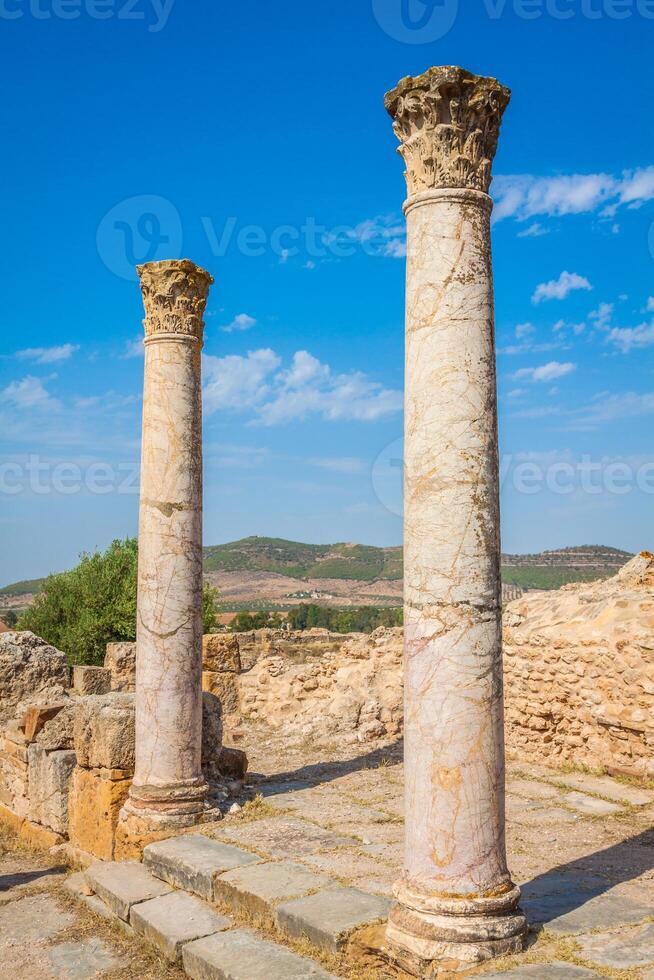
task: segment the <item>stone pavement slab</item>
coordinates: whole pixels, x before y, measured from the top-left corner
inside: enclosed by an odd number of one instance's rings
[[[229,918],[216,912],[200,899],[185,892],[179,891],[155,898],[132,907],[130,914],[130,922],[135,932],[142,935],[157,947],[171,961],[180,960],[182,947],[186,943],[230,928],[233,924]]]
[[[119,960],[102,940],[97,937],[82,941],[61,943],[48,949],[49,966],[53,977],[63,980],[92,980],[105,972],[119,966]]]
[[[194,835],[181,836],[149,845],[144,850],[144,864],[154,875],[174,886],[192,892],[209,901],[213,900],[214,879],[219,874],[260,861],[259,857],[251,853],[201,835]]]
[[[582,875],[558,876],[567,880],[557,885],[553,880],[551,889],[538,890],[530,888],[531,882],[523,887],[521,904],[531,925],[542,925],[549,931],[559,933],[578,933],[594,930],[636,925],[652,914],[652,906],[640,903],[614,890],[598,892],[597,888],[591,889],[585,885],[593,876],[584,879]]]
[[[248,930],[235,930],[198,940],[185,946],[183,950],[183,963],[186,973],[194,980],[338,980],[313,962],[269,941],[261,939]]]
[[[47,894],[41,894],[18,899],[0,908],[0,949],[17,944],[26,944],[46,940],[73,925],[75,917],[61,908],[54,898]]]
[[[386,919],[391,903],[388,899],[352,888],[337,888],[326,889],[311,896],[283,903],[276,909],[276,919],[279,929],[294,938],[307,937],[316,947],[335,953],[343,947],[351,933],[357,929]]]
[[[551,774],[557,783],[582,792],[593,793],[607,798],[616,802],[627,802],[634,806],[643,806],[654,802],[654,792],[642,789],[613,779],[607,776],[602,777],[581,773],[577,774]]]
[[[558,789],[550,784],[524,778],[515,778],[507,781],[506,789],[508,794],[536,800],[537,799],[544,800],[560,798],[561,793]]]
[[[588,969],[563,962],[555,962],[550,964],[535,964],[527,965],[503,972],[484,973],[483,977],[487,980],[522,980],[557,980],[591,980],[600,976]]]
[[[128,922],[131,906],[168,893],[172,890],[167,884],[152,875],[142,864],[132,861],[120,863],[112,863],[96,862],[85,871],[85,879],[93,890],[106,904],[117,917]]]
[[[623,812],[625,808],[614,803],[585,794],[581,792],[574,791],[567,794],[563,797],[563,802],[573,809],[581,813],[594,816],[605,816]]]
[[[622,970],[654,964],[654,923],[650,922],[629,931],[623,930],[619,933],[595,933],[591,935],[576,937],[583,958],[599,966]]]
[[[272,917],[274,905],[283,901],[301,897],[336,884],[329,876],[311,871],[303,865],[288,861],[259,864],[237,869],[216,878],[214,885],[215,900],[259,916]]]
[[[346,846],[356,845],[356,839],[328,831],[300,819],[279,817],[263,819],[222,828],[218,832],[220,837],[237,843],[243,843],[273,857],[294,859],[302,855],[331,850]]]

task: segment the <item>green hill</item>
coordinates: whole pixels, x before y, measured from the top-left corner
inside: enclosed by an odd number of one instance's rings
[[[367,581],[384,580],[401,580],[403,572],[403,550],[401,546],[385,548],[348,543],[314,545],[277,538],[253,536],[232,542],[204,548],[204,571],[247,572],[265,571],[302,579],[337,579]],[[572,581],[586,581],[611,576],[633,556],[629,552],[594,544],[532,554],[502,555],[502,580],[530,588],[552,589]],[[40,591],[45,578],[15,583],[0,589],[0,596],[15,597]]]
[[[344,543],[321,545],[305,544],[284,539],[253,536],[226,544],[205,548],[205,571],[267,571],[298,578],[330,578],[372,581],[379,579],[402,579],[402,547],[384,548]]]

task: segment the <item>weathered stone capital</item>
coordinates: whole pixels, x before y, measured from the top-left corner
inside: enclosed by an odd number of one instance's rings
[[[501,118],[510,98],[510,91],[494,79],[475,75],[455,66],[442,66],[431,68],[420,76],[403,78],[385,97],[385,106],[394,121],[393,128],[401,144],[398,149],[406,164],[406,178],[409,195],[438,188],[469,188],[487,193],[490,184],[492,163],[496,150]]]
[[[204,323],[203,318],[210,285],[215,281],[208,272],[187,259],[147,263],[136,268],[140,278],[146,317],[144,321],[146,340],[160,334],[177,334],[196,339],[202,344]]]

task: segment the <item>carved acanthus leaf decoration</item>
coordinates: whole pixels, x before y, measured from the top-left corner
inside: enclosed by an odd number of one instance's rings
[[[385,97],[385,106],[394,121],[393,128],[401,144],[398,150],[405,160],[408,194],[438,188],[469,188],[487,192],[490,184],[492,163],[496,150],[501,118],[510,98],[510,91],[494,79],[474,75],[456,66],[432,67],[421,76],[404,78]]]
[[[136,268],[140,278],[146,317],[144,323],[146,337],[161,333],[176,333],[193,336],[202,341],[204,324],[203,319],[209,288],[214,280],[208,272],[187,259],[147,263]]]

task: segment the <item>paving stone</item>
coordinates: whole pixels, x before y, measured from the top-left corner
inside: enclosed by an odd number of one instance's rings
[[[331,832],[299,819],[279,817],[280,818],[267,818],[218,830],[221,836],[237,843],[242,842],[272,857],[287,858],[293,859],[302,855],[335,849],[346,846],[356,845],[356,839]]]
[[[48,950],[49,964],[52,976],[64,980],[91,980],[100,974],[119,966],[119,961],[113,954],[109,947],[101,940],[97,938],[92,938],[84,941],[63,943],[52,947]]]
[[[135,932],[141,934],[161,950],[170,961],[180,960],[183,945],[189,942],[230,928],[233,924],[229,918],[216,912],[200,899],[180,890],[133,906],[130,913],[130,922]]]
[[[506,978],[510,980],[545,980],[566,980],[576,978],[589,980],[600,977],[599,975],[585,968],[562,962],[556,962],[549,964],[532,964],[523,966],[516,969],[503,972],[483,973],[484,980],[498,980]]]
[[[233,869],[256,863],[261,860],[258,856],[219,841],[213,840],[204,835],[185,835],[149,845],[143,851],[144,864],[153,874],[176,887],[192,892],[209,901],[213,900],[214,880],[216,876]]]
[[[215,900],[265,918],[271,917],[274,905],[282,901],[301,897],[335,884],[328,876],[311,871],[303,865],[288,861],[266,863],[238,869],[226,873],[215,879],[214,886]]]
[[[269,941],[261,939],[248,930],[234,930],[215,935],[187,944],[183,949],[183,967],[192,980],[338,980],[313,962]]]
[[[508,780],[506,788],[509,795],[515,795],[532,799],[553,799],[557,798],[561,795],[559,790],[554,786],[534,780],[524,779],[518,779]]]
[[[50,895],[35,895],[13,901],[0,908],[0,948],[20,944],[26,944],[46,940],[74,924],[74,917],[68,912],[62,909]]]
[[[597,929],[605,929],[638,924],[652,913],[652,904],[640,903],[612,889],[607,890],[606,880],[597,875],[577,871],[569,874],[550,874],[522,886],[521,904],[530,923],[544,926],[550,931],[558,933],[579,933]]]
[[[335,887],[310,896],[281,904],[276,911],[276,919],[279,929],[294,938],[306,937],[316,946],[330,952],[337,952],[345,943],[352,932],[360,927],[386,919],[391,903],[388,899],[351,888]]]
[[[654,803],[654,793],[631,785],[622,783],[607,776],[601,777],[585,774],[574,774],[572,775],[556,775],[556,781],[568,787],[584,792],[597,794],[617,802],[627,802],[634,806],[641,806]]]
[[[619,934],[607,932],[575,937],[581,949],[581,957],[600,966],[621,970],[654,964],[654,923],[650,922],[630,931],[623,930]]]
[[[120,863],[112,863],[96,862],[85,871],[86,881],[117,917],[127,922],[132,905],[169,893],[171,889],[167,884],[155,877],[140,863],[133,861]]]
[[[572,808],[582,813],[597,816],[603,816],[623,812],[624,808],[614,803],[584,794],[580,792],[575,791],[565,795],[562,801]]]

